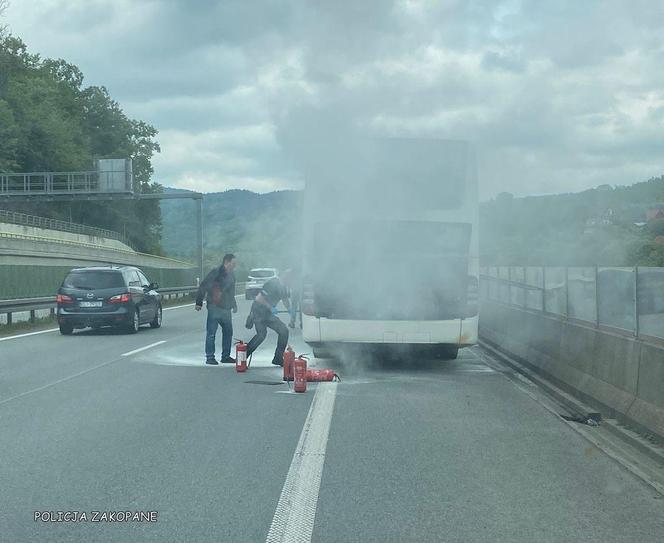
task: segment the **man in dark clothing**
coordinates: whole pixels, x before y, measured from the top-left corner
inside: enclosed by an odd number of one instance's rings
[[[206,364],[213,365],[219,364],[215,358],[215,343],[217,328],[221,325],[222,333],[222,363],[235,363],[234,359],[230,356],[233,332],[232,318],[231,311],[237,314],[237,303],[235,297],[235,281],[234,270],[236,265],[235,256],[231,254],[226,254],[220,267],[213,269],[200,284],[196,297],[195,308],[197,312],[202,309],[203,299],[207,296],[207,319],[205,349]]]
[[[282,366],[284,352],[286,348],[289,335],[288,328],[277,316],[277,305],[281,300],[291,314],[292,312],[288,295],[289,272],[284,272],[281,276],[271,279],[264,284],[263,288],[256,298],[252,305],[250,314],[247,323],[247,327],[255,326],[256,334],[250,341],[247,348],[247,355],[252,354],[264,340],[267,334],[267,328],[274,330],[278,336],[278,340],[272,364]]]

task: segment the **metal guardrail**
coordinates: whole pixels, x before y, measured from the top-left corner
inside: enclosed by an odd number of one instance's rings
[[[196,267],[191,263],[170,258],[138,252],[132,250],[128,250],[108,247],[82,242],[78,242],[70,240],[63,240],[41,236],[35,236],[18,234],[0,233],[0,238],[14,239],[46,242],[52,244],[79,246],[129,255],[136,256],[144,256],[159,259],[173,263],[183,264],[192,267]]]
[[[25,226],[29,226],[85,235],[100,237],[117,240],[129,245],[126,236],[118,232],[65,221],[5,210],[0,210],[0,222]]]
[[[42,309],[51,309],[50,314],[54,315],[56,305],[55,296],[42,297],[7,300],[0,300],[0,314],[7,314],[7,325],[12,324],[12,313],[25,312],[30,312],[30,322],[34,323],[36,319],[36,311]],[[158,293],[169,296],[197,292],[199,286],[191,285],[192,286],[159,288]],[[246,283],[236,283],[236,288],[242,292]]]
[[[56,305],[56,300],[55,296],[49,296],[45,297],[28,298],[11,300],[0,300],[0,314],[7,314],[7,325],[12,324],[12,314],[20,312],[30,312],[30,322],[36,322],[36,310],[51,309],[50,314],[54,315]],[[198,286],[191,286],[179,287],[159,288],[158,291],[161,295],[185,294],[198,291]]]

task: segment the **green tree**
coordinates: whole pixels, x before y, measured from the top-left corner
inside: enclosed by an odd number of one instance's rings
[[[8,0],[0,0],[0,21],[8,5]],[[6,33],[7,29],[5,24],[0,23],[0,38],[3,38]]]
[[[658,236],[664,236],[664,219],[660,219],[652,221],[646,225],[646,230],[647,234],[653,238],[653,239]]]
[[[78,67],[61,59],[41,59],[39,55],[30,54],[25,45],[19,38],[8,35],[0,39],[0,164],[0,171],[72,171],[92,169],[94,158],[131,158],[133,162],[134,191],[141,193],[161,192],[162,186],[150,181],[153,171],[151,159],[160,148],[155,140],[157,130],[145,122],[128,118],[104,87],[83,87],[84,77]],[[126,232],[133,246],[140,251],[160,254],[161,220],[159,201],[126,201],[35,204],[15,204],[8,207],[29,213],[67,219],[86,224]]]

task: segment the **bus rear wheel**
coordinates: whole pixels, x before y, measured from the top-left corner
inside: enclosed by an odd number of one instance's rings
[[[453,360],[457,359],[458,355],[459,347],[454,345],[440,345],[436,350],[437,358],[445,360]]]

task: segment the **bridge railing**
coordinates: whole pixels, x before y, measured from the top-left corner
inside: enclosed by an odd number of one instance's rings
[[[23,195],[61,195],[107,193],[133,193],[133,168],[131,159],[99,159],[95,161],[95,170],[88,171],[58,172],[38,172],[10,173],[0,172],[0,196]]]
[[[488,266],[481,269],[481,296],[485,299],[528,310],[541,312],[645,339],[664,340],[664,268],[646,267],[540,267],[518,266]]]

